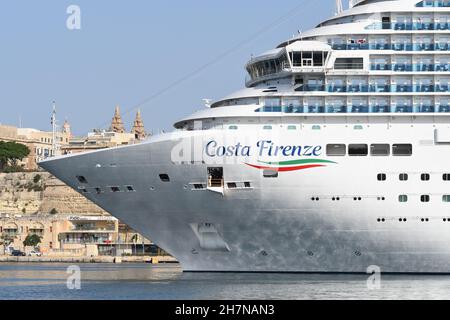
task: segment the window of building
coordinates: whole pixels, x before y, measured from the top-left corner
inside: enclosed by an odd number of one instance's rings
[[[327,156],[345,156],[346,154],[346,145],[344,144],[328,144],[326,147],[326,152]]]
[[[390,145],[388,144],[371,144],[370,148],[370,152],[371,156],[389,156],[390,154]]]
[[[430,202],[430,196],[428,195],[422,195],[421,198],[421,202]]]
[[[278,171],[274,170],[267,169],[263,171],[263,176],[266,178],[277,178],[278,176]]]
[[[168,174],[159,174],[159,177],[162,182],[170,182],[170,178]]]
[[[409,177],[407,173],[401,173],[399,176],[399,180],[402,181],[407,181]]]
[[[429,181],[430,179],[430,174],[424,173],[422,174],[421,175],[421,180],[424,181]]]
[[[382,173],[381,173],[377,175],[377,180],[380,181],[386,181],[387,178],[386,174]]]
[[[408,196],[406,195],[399,195],[399,202],[402,202],[403,203],[408,201]]]
[[[443,195],[442,200],[444,202],[450,202],[450,195]]]
[[[76,176],[77,180],[81,183],[86,184],[88,183],[87,179],[83,176]]]
[[[411,156],[412,154],[412,144],[394,144],[392,148],[392,152],[394,156]]]
[[[350,144],[348,147],[348,155],[351,156],[367,156],[368,154],[368,145],[366,144]]]
[[[445,173],[444,175],[443,173],[443,180],[446,181],[450,181],[450,174],[449,173]]]

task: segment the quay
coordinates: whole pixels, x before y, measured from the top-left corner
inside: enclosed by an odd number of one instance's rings
[[[63,256],[59,257],[53,256],[24,256],[20,257],[12,256],[0,256],[0,263],[9,263],[13,262],[22,263],[138,263],[161,264],[174,264],[178,263],[176,259],[170,256],[122,256],[118,257],[110,256],[81,257],[71,257]]]

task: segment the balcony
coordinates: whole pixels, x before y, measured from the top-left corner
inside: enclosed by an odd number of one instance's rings
[[[275,110],[280,110],[287,114],[332,114],[342,114],[349,113],[353,114],[362,113],[440,113],[450,113],[450,105],[435,106],[430,104],[416,105],[415,106],[408,104],[404,105],[392,106],[392,107],[386,104],[380,105],[373,105],[369,106],[364,104],[362,105],[348,107],[344,105],[335,106],[331,105],[322,106],[322,105],[290,107],[279,107]],[[87,241],[86,238],[78,239],[61,240],[65,243],[85,243],[79,241]],[[274,109],[266,108],[261,108],[256,110],[256,112],[273,112]],[[92,238],[87,240],[92,241]],[[102,239],[97,241],[103,241]]]
[[[416,3],[416,7],[450,7],[450,1],[446,0],[426,0],[422,1],[417,4]]]

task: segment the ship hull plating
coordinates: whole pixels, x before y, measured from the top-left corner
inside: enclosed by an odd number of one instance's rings
[[[226,143],[230,145],[242,144],[254,147],[255,159],[229,157],[228,161],[221,162],[217,155],[206,150],[207,142],[223,140],[223,133],[212,132],[201,137],[202,161],[177,162],[173,160],[173,151],[179,144],[179,139],[202,135],[202,132],[179,132],[152,138],[149,142],[138,145],[60,158],[43,162],[41,166],[176,257],[185,271],[286,272],[366,272],[369,266],[379,266],[382,272],[403,273],[450,273],[450,209],[441,196],[450,193],[450,182],[443,181],[442,175],[450,170],[448,163],[450,152],[448,144],[436,145],[434,139],[434,128],[428,124],[419,123],[414,126],[401,122],[387,130],[384,124],[367,126],[366,131],[357,134],[352,130],[329,126],[325,133],[319,134],[312,130],[268,136],[245,133],[227,134]],[[264,178],[261,155],[257,147],[258,141],[273,141],[280,145],[320,146],[321,160],[328,161],[326,165],[278,173],[278,177]],[[413,155],[409,157],[326,157],[326,143],[339,143],[343,141],[358,143],[413,143]],[[208,167],[223,167],[224,188],[208,188]],[[423,172],[431,174],[431,181],[421,181],[420,177]],[[399,181],[400,173],[408,173],[409,181]],[[420,202],[423,194],[431,195],[431,202]],[[379,173],[387,174],[387,178],[384,182],[376,179]],[[408,203],[399,202],[399,195],[408,195]],[[171,181],[163,181],[159,174],[167,174]],[[111,186],[120,186],[120,192],[111,192]],[[76,176],[83,176],[87,181],[81,184]],[[307,155],[301,154],[300,159],[309,159]],[[132,186],[132,191],[126,191],[126,186]]]

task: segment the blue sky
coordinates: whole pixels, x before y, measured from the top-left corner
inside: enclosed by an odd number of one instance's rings
[[[274,47],[300,30],[307,30],[334,13],[334,0],[285,0],[281,1],[233,0],[135,0],[131,1],[83,0],[43,0],[37,1],[11,0],[2,2],[0,9],[0,124],[18,125],[22,119],[22,126],[50,130],[51,102],[56,99],[60,123],[67,117],[75,134],[82,135],[94,128],[108,127],[115,105],[119,104],[123,113],[208,63],[214,61],[208,67],[141,106],[141,110],[147,129],[156,132],[161,129],[170,130],[175,121],[203,107],[202,98],[219,99],[244,86],[245,74],[244,66],[252,54],[258,54]],[[81,7],[81,30],[70,31],[66,28],[67,8],[71,3]],[[135,109],[123,115],[126,128],[130,129],[135,113]]]

